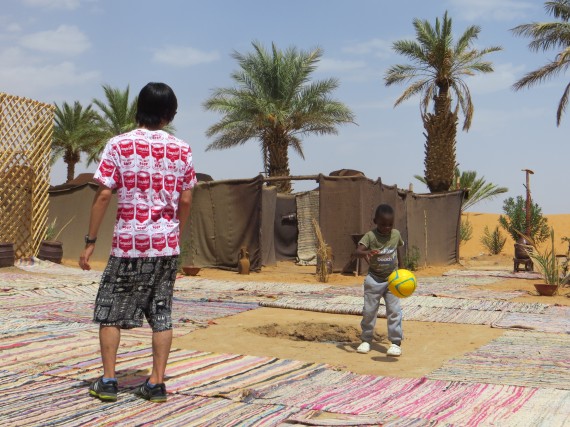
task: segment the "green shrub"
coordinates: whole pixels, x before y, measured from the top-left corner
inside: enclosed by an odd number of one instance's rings
[[[463,243],[469,241],[472,237],[473,231],[473,227],[471,223],[469,221],[467,217],[464,221],[462,218],[460,225],[460,242]]]
[[[481,242],[484,246],[493,255],[499,254],[502,250],[506,242],[507,238],[502,235],[499,229],[499,226],[496,226],[493,232],[490,232],[489,228],[485,225],[484,233],[481,238]]]
[[[404,264],[405,268],[411,271],[416,271],[419,266],[420,252],[418,247],[414,245],[410,248],[409,248],[404,257]]]
[[[499,218],[499,223],[511,236],[515,242],[520,236],[519,232],[526,234],[526,204],[525,199],[521,196],[517,196],[516,200],[511,197],[504,201],[503,209],[505,216],[501,215]],[[531,203],[531,214],[530,218],[531,222],[530,232],[530,236],[536,243],[540,243],[546,240],[550,235],[550,230],[548,226],[547,219],[542,214],[541,208],[535,203]]]

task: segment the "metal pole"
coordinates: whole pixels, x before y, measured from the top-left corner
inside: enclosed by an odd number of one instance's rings
[[[531,233],[531,203],[530,180],[530,175],[534,174],[533,170],[527,169],[521,170],[526,173],[526,209],[525,207],[526,213],[526,227],[525,231],[526,235],[530,237]]]

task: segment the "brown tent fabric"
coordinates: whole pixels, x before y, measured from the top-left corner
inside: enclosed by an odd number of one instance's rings
[[[359,176],[339,178],[329,177],[321,175],[319,179],[320,189],[320,224],[325,241],[331,246],[334,258],[333,267],[334,271],[353,272],[357,263],[351,258],[356,246],[354,239],[370,230],[374,227],[373,220],[376,207],[382,203],[388,203],[394,208],[396,216],[395,227],[399,229],[405,238],[407,234],[405,193],[398,191],[396,187],[382,185],[380,180],[375,181]],[[360,274],[366,269],[366,263],[362,261]]]
[[[196,185],[193,192],[193,203],[190,219],[190,249],[189,260],[194,266],[203,267],[214,267],[237,270],[237,254],[242,245],[248,248],[252,270],[259,270],[263,262],[261,243],[262,215],[262,195],[263,177],[259,177],[252,179],[204,182]]]
[[[376,207],[382,203],[390,204],[395,210],[395,226],[401,233],[408,248],[417,247],[420,254],[420,263],[437,264],[448,264],[458,261],[458,227],[463,190],[439,195],[418,195],[398,189],[394,186],[383,185],[380,180],[374,181],[364,177],[338,178],[321,175],[319,179],[320,189],[320,224],[325,241],[331,246],[334,258],[333,267],[335,271],[353,272],[357,263],[351,258],[356,246],[352,236],[359,236],[374,228],[373,219]],[[428,239],[426,244],[424,210],[428,219]],[[366,262],[361,262],[361,274],[367,269]]]
[[[296,195],[287,194],[277,194],[276,203],[276,209],[274,221],[274,237],[275,255],[277,261],[286,260],[294,260],[297,256],[297,242],[298,236]]]
[[[464,195],[464,190],[438,194],[430,194],[420,195],[410,193],[407,198],[408,222],[408,228],[409,238],[407,242],[409,248],[418,247],[420,256],[420,265],[432,265],[451,264],[459,261],[459,227],[461,215],[461,206]]]
[[[277,198],[277,188],[274,186],[268,187],[264,186],[262,189],[262,205],[261,232],[262,266],[274,265],[276,263],[275,242],[275,222]]]
[[[98,185],[90,180],[88,176],[81,183],[71,182],[60,186],[49,188],[49,207],[48,222],[56,221],[57,227],[61,227],[70,220],[70,224],[66,227],[58,238],[63,244],[63,259],[77,260],[85,245],[84,238],[88,231],[91,207]],[[107,211],[100,228],[96,247],[91,261],[104,262],[108,260],[111,248],[113,231],[117,208],[117,197],[112,197]],[[91,179],[93,174],[81,174],[85,175],[91,175]]]

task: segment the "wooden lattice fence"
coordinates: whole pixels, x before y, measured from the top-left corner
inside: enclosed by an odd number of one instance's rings
[[[50,165],[50,157],[54,118],[54,106],[36,101],[16,96],[0,93],[0,241],[14,243],[17,258],[35,255],[45,234],[48,210],[48,196]]]

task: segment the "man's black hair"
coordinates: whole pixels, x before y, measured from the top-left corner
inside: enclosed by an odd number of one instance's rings
[[[157,83],[151,82],[142,88],[138,96],[136,118],[137,124],[145,127],[156,128],[160,126],[163,121],[169,123],[173,120],[177,110],[177,99],[172,89],[167,85],[163,83]]]
[[[376,208],[375,215],[375,219],[380,217],[381,216],[394,216],[394,211],[392,207],[390,205],[386,204],[381,204]]]

